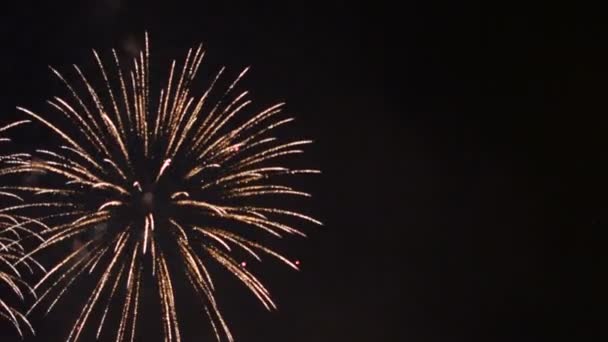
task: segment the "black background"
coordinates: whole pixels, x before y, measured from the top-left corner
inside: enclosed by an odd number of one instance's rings
[[[300,274],[273,267],[262,272],[280,306],[279,313],[265,313],[230,284],[222,299],[238,341],[541,341],[559,338],[590,341],[601,340],[594,326],[606,321],[606,230],[608,219],[608,153],[607,55],[605,30],[598,10],[557,6],[486,6],[479,4],[444,4],[433,1],[410,1],[399,5],[364,5],[343,1],[306,2],[162,1],[88,0],[84,1],[51,1],[36,5],[22,2],[2,11],[2,33],[0,114],[4,123],[16,117],[15,105],[39,109],[56,88],[47,65],[63,68],[92,61],[89,48],[119,47],[149,30],[157,62],[183,55],[187,48],[201,41],[207,45],[211,71],[224,64],[234,72],[247,65],[254,66],[246,82],[258,102],[265,104],[284,99],[298,119],[296,134],[316,139],[315,147],[305,158],[325,171],[312,185],[312,209],[326,226],[309,232],[310,238],[294,247],[304,263]],[[59,307],[45,320],[35,320],[38,336],[27,341],[62,341],[73,318]],[[200,333],[183,336],[185,341],[200,341],[208,333],[203,315],[185,317],[189,321],[201,320]],[[159,322],[145,321],[141,341],[161,341],[161,336],[152,332]],[[31,130],[24,143],[38,144],[43,139]],[[7,341],[17,340],[9,326],[1,326]]]

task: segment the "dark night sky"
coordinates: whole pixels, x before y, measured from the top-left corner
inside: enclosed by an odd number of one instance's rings
[[[158,62],[180,55],[192,44],[205,42],[212,70],[225,63],[234,72],[247,65],[254,66],[245,84],[262,105],[284,98],[298,119],[296,133],[318,141],[306,158],[325,173],[309,184],[315,196],[310,208],[327,226],[310,232],[309,240],[289,242],[303,261],[303,272],[297,273],[273,266],[262,272],[280,306],[279,313],[265,313],[232,284],[221,297],[239,341],[542,341],[566,336],[570,340],[598,340],[593,329],[608,317],[591,314],[594,304],[606,311],[607,266],[605,250],[608,221],[608,159],[607,44],[600,18],[576,8],[488,7],[477,4],[442,4],[431,1],[408,1],[399,8],[386,5],[360,5],[345,1],[256,3],[183,1],[82,0],[45,2],[41,5],[21,4],[2,11],[1,97],[0,106],[2,123],[14,118],[16,104],[39,109],[56,88],[46,65],[64,67],[91,62],[89,48],[117,47],[149,30]],[[62,341],[71,322],[60,308],[46,320],[35,320],[39,336],[26,341]],[[183,341],[200,341],[208,329],[203,324]],[[141,341],[161,341],[154,334],[144,333]],[[11,329],[0,329],[12,341]],[[39,143],[34,135],[25,140]]]

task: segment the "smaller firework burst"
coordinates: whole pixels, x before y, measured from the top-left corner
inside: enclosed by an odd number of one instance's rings
[[[21,278],[20,270],[14,265],[24,257],[24,249],[21,243],[24,236],[34,236],[32,231],[28,228],[34,220],[14,214],[14,209],[21,206],[18,202],[23,202],[23,198],[19,194],[20,188],[1,185],[0,191],[0,291],[12,294],[7,297],[0,296],[0,320],[8,320],[23,338],[24,329],[34,332],[26,317],[11,304],[19,300],[23,301],[27,293],[34,295],[32,288]],[[21,153],[0,155],[0,175],[2,170],[11,165],[22,163],[29,155]],[[0,128],[0,142],[4,143],[11,140],[1,136],[9,129],[30,122],[25,119]],[[21,268],[32,272],[35,267],[42,267],[32,259],[26,256]]]

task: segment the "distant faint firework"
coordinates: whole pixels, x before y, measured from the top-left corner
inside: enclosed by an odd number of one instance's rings
[[[45,211],[45,216],[37,218],[49,226],[40,233],[46,240],[28,256],[44,250],[59,250],[59,243],[72,243],[72,250],[52,267],[34,288],[43,290],[30,310],[49,300],[47,314],[79,277],[94,277],[97,283],[79,313],[67,340],[78,340],[86,326],[95,327],[97,339],[101,335],[109,313],[114,308],[121,318],[112,331],[118,341],[135,338],[137,321],[143,301],[142,291],[152,288],[156,289],[165,341],[181,341],[179,312],[175,289],[179,278],[188,283],[201,300],[201,312],[207,315],[218,340],[234,341],[215,297],[217,286],[209,269],[212,261],[226,269],[247,287],[269,311],[276,307],[268,290],[245,266],[244,257],[261,261],[264,255],[275,258],[297,270],[299,262],[292,261],[267,245],[265,235],[278,238],[288,235],[305,235],[292,225],[297,220],[321,225],[316,219],[290,208],[285,198],[267,199],[279,196],[311,196],[288,185],[283,181],[293,175],[318,174],[318,170],[282,166],[282,158],[303,153],[302,147],[313,142],[309,140],[284,140],[274,136],[277,129],[293,121],[291,117],[279,118],[284,104],[280,103],[240,119],[250,104],[247,91],[232,94],[247,68],[222,92],[216,93],[223,67],[200,94],[191,94],[191,87],[205,53],[201,45],[189,51],[181,68],[172,63],[166,85],[157,95],[151,95],[148,38],[146,34],[144,51],[134,58],[132,67],[126,73],[114,49],[111,72],[93,50],[102,87],[96,88],[79,67],[74,65],[79,84],[70,82],[56,70],[52,70],[67,88],[71,99],[55,97],[47,102],[62,116],[41,115],[24,108],[18,109],[59,136],[64,143],[56,149],[37,149],[36,159],[7,169],[4,173],[44,172],[53,186],[31,189],[41,199],[26,205],[29,210]]]
[[[16,329],[22,338],[24,326],[33,333],[33,329],[24,315],[10,304],[17,299],[23,301],[28,292],[33,293],[31,287],[21,279],[21,272],[14,264],[24,257],[25,251],[21,243],[21,236],[37,236],[29,227],[36,222],[13,212],[19,208],[20,204],[10,204],[10,202],[24,202],[23,198],[19,194],[20,188],[5,186],[0,186],[0,199],[1,203],[0,210],[0,289],[5,289],[15,297],[7,298],[0,297],[0,319],[8,320]],[[22,153],[5,154],[0,155],[0,171],[17,165],[30,155]],[[26,124],[30,120],[23,120],[0,128],[0,141],[3,145],[11,139],[4,137],[4,133],[11,128]],[[23,268],[31,270],[39,265],[31,258],[23,258]]]

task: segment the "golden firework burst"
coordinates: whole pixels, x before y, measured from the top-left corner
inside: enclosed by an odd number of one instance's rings
[[[74,65],[77,83],[71,82],[56,70],[52,70],[69,92],[68,98],[55,97],[48,102],[59,115],[43,115],[21,107],[17,109],[56,134],[62,143],[36,151],[36,159],[5,169],[2,173],[44,172],[55,184],[30,189],[39,199],[11,209],[16,210],[36,209],[37,219],[48,226],[40,232],[45,241],[22,259],[64,243],[79,242],[53,266],[34,288],[41,291],[32,309],[49,302],[47,313],[79,278],[96,277],[96,284],[78,315],[67,340],[78,341],[86,326],[95,325],[97,338],[101,336],[110,309],[121,308],[120,320],[112,331],[118,341],[135,338],[137,321],[141,310],[143,289],[154,287],[157,291],[165,341],[181,341],[181,337],[175,289],[178,278],[188,283],[201,300],[201,311],[207,315],[218,340],[234,340],[216,298],[216,285],[208,265],[213,262],[231,273],[250,290],[269,311],[277,307],[263,283],[237,259],[241,255],[260,261],[265,254],[297,270],[299,265],[267,245],[267,238],[257,238],[262,234],[278,238],[288,235],[306,235],[294,225],[296,221],[322,224],[317,220],[299,211],[287,209],[285,200],[267,200],[279,196],[311,197],[306,193],[284,183],[295,175],[318,174],[319,170],[282,166],[283,158],[303,153],[303,148],[310,140],[286,140],[273,136],[278,129],[293,121],[293,117],[281,117],[284,103],[273,105],[263,110],[251,112],[247,90],[234,95],[237,84],[249,69],[244,70],[221,92],[216,92],[225,68],[220,69],[207,88],[195,95],[192,86],[205,54],[202,45],[189,50],[181,68],[173,61],[168,73],[166,86],[155,96],[150,85],[149,42],[145,35],[145,48],[133,60],[132,67],[126,70],[114,49],[111,70],[93,50],[101,88]]]

